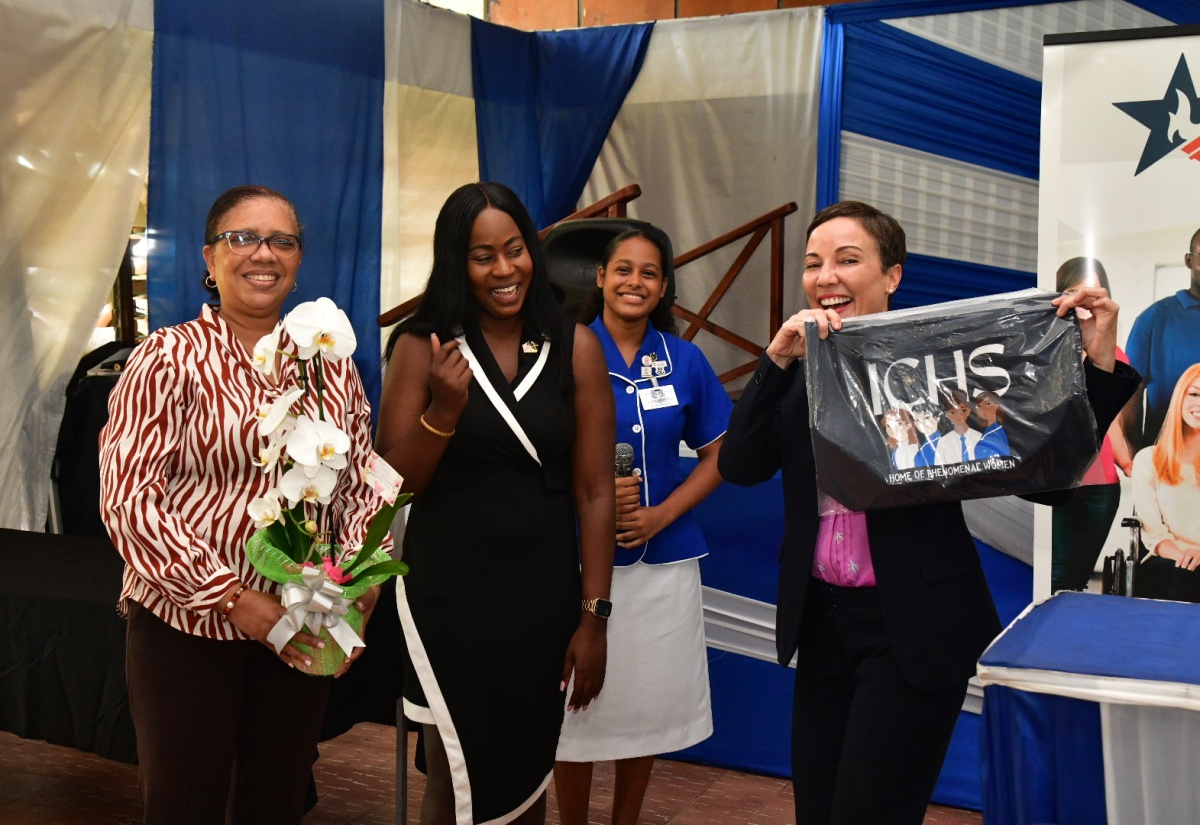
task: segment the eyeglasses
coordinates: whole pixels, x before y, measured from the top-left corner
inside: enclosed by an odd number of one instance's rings
[[[225,239],[231,251],[240,256],[248,257],[256,253],[261,246],[265,242],[273,253],[282,258],[291,258],[301,249],[301,240],[294,235],[279,233],[264,237],[249,231],[239,230],[231,230],[219,234],[210,239],[210,244],[214,244],[221,239]]]

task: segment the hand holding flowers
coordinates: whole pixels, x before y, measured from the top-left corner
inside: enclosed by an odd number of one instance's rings
[[[354,602],[374,585],[407,572],[407,565],[391,558],[381,545],[396,512],[410,497],[398,495],[402,479],[376,454],[352,456],[350,436],[326,418],[323,394],[325,364],[351,356],[357,343],[346,315],[327,297],[296,306],[253,350],[254,368],[273,376],[283,331],[295,344],[296,352],[282,354],[297,361],[298,386],[284,391],[277,400],[257,410],[258,432],[266,441],[252,461],[278,480],[265,495],[250,502],[247,511],[258,529],[247,545],[247,555],[258,573],[284,585],[282,603],[285,614],[266,637],[279,653],[302,628],[327,642],[322,650],[296,644],[314,660],[311,672],[327,675],[345,669],[348,654],[364,645],[359,635],[365,618]],[[354,472],[382,498],[382,506],[371,522],[361,546],[341,546],[334,542],[332,497],[342,472]],[[305,401],[316,401],[317,417],[305,412]]]

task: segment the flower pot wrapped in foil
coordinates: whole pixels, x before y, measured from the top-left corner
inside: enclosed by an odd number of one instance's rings
[[[293,561],[284,551],[274,546],[268,530],[259,530],[247,543],[247,555],[255,569],[267,578],[283,585],[282,604],[287,612],[268,634],[268,640],[279,653],[297,631],[306,630],[326,642],[324,649],[316,649],[297,643],[296,647],[312,659],[312,666],[300,668],[314,675],[331,675],[339,670],[355,647],[365,646],[360,635],[363,623],[362,613],[354,606],[356,599],[372,586],[406,570],[405,563],[393,560],[385,550],[377,548],[363,559],[355,558],[345,571],[334,561],[336,548],[321,544],[313,549],[323,563]],[[350,575],[354,568],[361,568],[362,573]]]

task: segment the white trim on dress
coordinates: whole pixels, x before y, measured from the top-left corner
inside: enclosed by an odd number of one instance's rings
[[[456,821],[460,825],[473,825],[472,796],[469,773],[461,742],[420,636],[407,601],[404,577],[396,577],[397,606],[403,632],[410,658],[428,703],[428,708],[421,708],[405,700],[404,707],[406,715],[423,724],[436,724],[447,758],[454,792]],[[409,707],[415,708],[416,713],[408,714]]]
[[[493,406],[501,416],[528,453],[538,465],[543,466],[536,449],[508,406],[502,399],[484,372],[477,358],[467,343],[464,335],[457,338],[460,343],[460,351],[467,360],[475,378]],[[540,373],[547,357],[551,342],[545,341],[537,363],[530,374],[535,378],[534,372]],[[527,384],[529,376],[518,387],[522,395],[528,388]]]

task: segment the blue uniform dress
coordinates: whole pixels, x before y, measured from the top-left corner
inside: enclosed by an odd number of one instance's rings
[[[937,449],[941,436],[940,432],[934,430],[927,438],[918,451],[914,461],[914,467],[925,467],[937,465]]]
[[[1003,424],[993,423],[983,430],[981,437],[974,450],[974,458],[979,459],[985,459],[991,457],[1006,457],[1011,455],[1011,450]]]
[[[608,629],[608,665],[604,689],[586,711],[566,715],[559,744],[558,760],[582,762],[629,758],[675,751],[702,741],[712,733],[698,561],[708,550],[695,515],[689,511],[641,547],[626,549],[617,547],[612,591],[613,613]],[[617,442],[629,443],[634,453],[634,472],[642,475],[642,504],[648,506],[660,504],[686,479],[693,465],[680,465],[680,442],[699,450],[724,434],[733,404],[697,346],[649,327],[632,365],[627,365],[600,318],[591,325],[604,349],[616,403]]]

